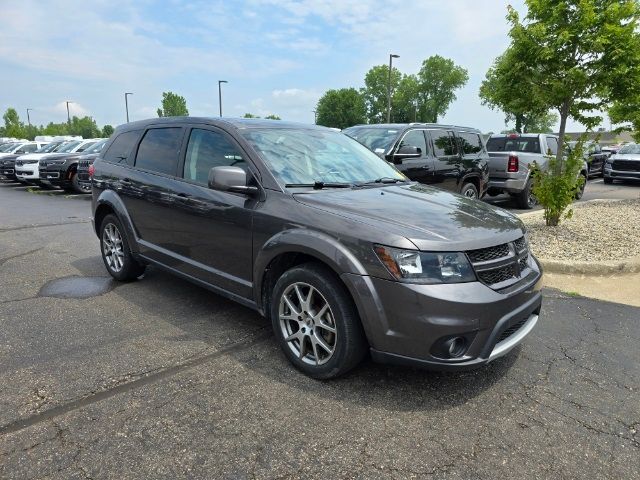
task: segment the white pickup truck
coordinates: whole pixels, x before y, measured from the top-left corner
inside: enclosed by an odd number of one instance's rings
[[[524,209],[532,209],[537,203],[535,197],[532,193],[532,181],[530,165],[535,161],[541,169],[547,168],[548,156],[556,156],[558,149],[558,137],[550,134],[538,134],[534,133],[520,134],[492,134],[487,142],[487,150],[489,154],[489,181],[487,194],[491,196],[507,193],[513,197],[518,207]],[[586,183],[588,168],[585,161],[580,173],[586,179],[576,197],[581,199]]]

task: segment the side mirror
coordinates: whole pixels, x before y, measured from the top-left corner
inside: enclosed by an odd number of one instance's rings
[[[422,152],[420,148],[415,146],[404,145],[397,150],[393,155],[394,163],[401,163],[402,159],[413,158],[418,158],[422,156]]]
[[[243,168],[232,166],[218,166],[210,169],[208,179],[208,184],[209,188],[216,190],[243,194],[248,195],[255,195],[258,191],[257,187],[248,185],[250,178],[247,172]]]

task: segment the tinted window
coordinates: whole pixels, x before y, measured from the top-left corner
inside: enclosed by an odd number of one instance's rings
[[[427,153],[427,148],[424,134],[424,130],[411,130],[404,136],[400,143],[398,148],[405,146],[409,146],[418,147],[423,155]]]
[[[221,166],[237,166],[245,168],[246,164],[240,151],[224,134],[214,131],[198,129],[193,129],[191,132],[186,154],[183,175],[185,179],[191,180],[204,185],[208,185],[208,180],[209,170],[214,167]]]
[[[554,137],[547,137],[547,141],[548,149],[551,155],[556,155],[558,150],[558,143],[556,138]]]
[[[159,173],[170,175],[176,175],[179,150],[181,142],[182,128],[160,128],[148,130],[141,141],[136,158],[135,166],[139,168],[148,170]]]
[[[95,142],[89,142],[84,144],[75,151],[77,152],[83,152],[95,144]]]
[[[449,132],[444,130],[434,130],[430,131],[434,146],[435,150],[434,153],[436,157],[447,156],[456,154],[457,149]]]
[[[540,148],[540,143],[538,137],[522,137],[515,135],[508,137],[494,137],[489,139],[487,143],[487,150],[491,152],[512,151],[531,153],[541,153]]]
[[[127,163],[132,165],[133,163],[130,158],[130,154],[140,135],[140,131],[130,131],[119,134],[113,142],[104,154],[103,159],[106,161],[117,163]]]
[[[25,153],[28,153],[35,152],[38,148],[37,144],[27,144],[29,145],[25,145],[22,149]]]
[[[478,153],[482,151],[482,143],[481,139],[479,135],[474,133],[457,132],[457,135],[460,141],[461,150],[465,155]]]

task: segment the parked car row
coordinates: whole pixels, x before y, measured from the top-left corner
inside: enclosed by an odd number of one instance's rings
[[[79,181],[77,170],[80,158],[89,159],[95,158],[106,142],[106,139],[83,139],[79,137],[54,137],[51,141],[31,142],[11,142],[0,146],[0,175],[27,184],[31,184],[46,188],[59,187],[67,191],[72,191],[78,193],[90,193],[90,186]]]

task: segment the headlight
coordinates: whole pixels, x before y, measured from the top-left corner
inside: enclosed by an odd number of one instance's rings
[[[374,249],[378,257],[394,277],[400,280],[416,283],[430,284],[447,283],[459,283],[476,281],[476,277],[469,261],[464,253],[454,252],[423,252],[408,250],[403,250],[376,245]]]

